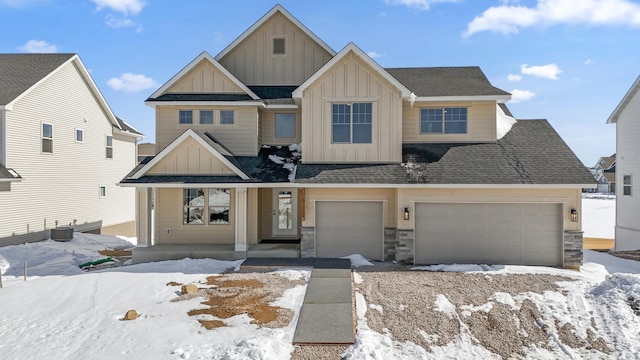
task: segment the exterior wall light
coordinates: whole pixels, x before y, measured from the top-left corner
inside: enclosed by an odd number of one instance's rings
[[[578,222],[579,216],[579,214],[577,210],[572,208],[570,211],[570,216],[571,222]]]
[[[403,212],[403,216],[404,220],[409,220],[410,218],[410,208],[408,207],[404,207]]]

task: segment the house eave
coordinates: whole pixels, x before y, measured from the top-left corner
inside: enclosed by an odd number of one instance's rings
[[[257,182],[245,183],[187,183],[178,182],[176,183],[118,183],[118,186],[125,187],[148,188],[173,188],[196,187],[205,187],[220,186],[232,188],[238,187],[253,188],[389,188],[414,189],[418,188],[423,189],[440,189],[444,188],[463,189],[502,189],[506,188],[511,189],[570,189],[597,188],[597,184],[386,184],[382,183],[378,184],[365,184],[361,183],[347,184],[322,184],[286,182],[280,183],[261,183]]]
[[[414,102],[442,102],[465,101],[495,101],[498,103],[504,103],[512,99],[510,95],[482,95],[480,96],[423,96],[419,96],[415,98]]]
[[[269,105],[265,105],[265,108],[268,109],[299,109],[299,106],[294,104],[286,104],[280,105],[276,104],[273,104]]]
[[[152,101],[144,101],[145,105],[155,108],[157,106],[259,106],[263,107],[266,105],[261,101],[156,101],[150,100]]]

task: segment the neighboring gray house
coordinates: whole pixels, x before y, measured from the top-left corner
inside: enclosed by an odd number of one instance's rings
[[[615,109],[606,122],[616,124],[616,211],[615,250],[620,251],[640,249],[640,188],[639,184],[640,170],[640,97],[638,93],[640,89],[640,77],[638,77],[622,100]]]
[[[594,167],[590,168],[590,171],[598,183],[597,189],[595,189],[598,193],[611,194],[615,194],[615,180],[616,158],[616,154],[605,157],[601,157],[598,161]]]
[[[59,225],[75,225],[77,231],[99,231],[133,236],[135,232],[135,210],[134,191],[115,185],[136,163],[136,142],[142,135],[114,115],[84,66],[77,54],[0,54],[0,245],[6,245],[41,240],[48,237],[48,230]]]

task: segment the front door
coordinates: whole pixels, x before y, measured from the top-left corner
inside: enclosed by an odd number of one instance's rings
[[[273,220],[272,224],[273,234],[274,237],[293,237],[297,236],[297,193],[296,189],[286,188],[282,189],[272,189],[273,198],[272,215]]]

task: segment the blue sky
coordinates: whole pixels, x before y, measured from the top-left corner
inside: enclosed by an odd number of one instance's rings
[[[526,119],[547,118],[585,165],[593,166],[598,158],[615,153],[615,126],[604,123],[640,72],[640,1],[624,0],[361,0],[322,1],[281,0],[280,4],[337,51],[352,41],[384,67],[446,66],[480,66],[494,85],[515,95],[508,105],[516,117]],[[0,53],[38,52],[66,52],[78,53],[114,112],[146,135],[145,141],[154,142],[154,110],[143,103],[148,96],[203,51],[215,55],[278,2],[263,0],[200,0],[178,1],[140,0],[0,0]]]

